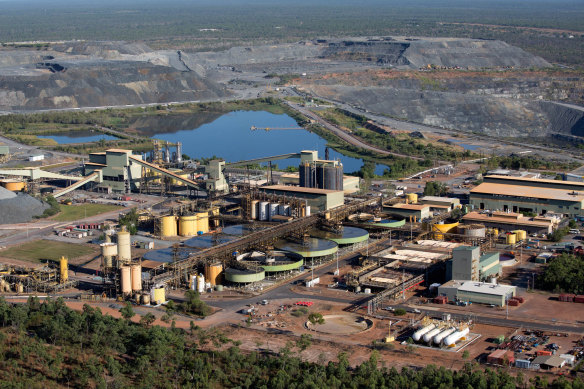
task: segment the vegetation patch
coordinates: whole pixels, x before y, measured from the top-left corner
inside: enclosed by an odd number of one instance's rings
[[[97,215],[108,212],[122,209],[123,207],[118,206],[114,205],[106,204],[85,203],[85,204],[66,205],[60,204],[60,213],[51,220],[58,221],[70,221],[77,220]]]
[[[22,244],[18,246],[9,248],[0,252],[0,256],[31,262],[56,261],[64,256],[70,260],[87,255],[96,253],[97,251],[94,247],[84,244],[76,244],[72,243],[48,240],[37,240]]]

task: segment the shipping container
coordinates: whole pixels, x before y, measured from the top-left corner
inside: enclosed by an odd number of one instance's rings
[[[573,302],[575,297],[575,295],[573,294],[560,294],[559,297],[559,301],[566,302]]]
[[[535,352],[537,356],[551,356],[552,354],[552,352],[547,350],[536,350],[536,352]]]
[[[517,306],[519,305],[519,301],[515,300],[509,300],[508,303],[509,306]]]
[[[574,299],[574,302],[577,303],[584,303],[584,295],[576,295]]]
[[[525,298],[522,296],[516,296],[513,298],[521,303],[524,303],[525,302]]]

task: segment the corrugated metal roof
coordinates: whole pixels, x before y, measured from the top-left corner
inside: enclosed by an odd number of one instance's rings
[[[339,193],[343,193],[343,191],[329,190],[325,189],[311,188],[292,186],[280,185],[273,185],[269,186],[265,186],[260,188],[261,189],[285,191],[303,193],[324,194]]]
[[[576,186],[574,185],[582,186],[584,191],[584,182],[576,181],[564,181],[549,179],[541,179],[524,177],[506,176],[491,174],[493,175],[488,175],[483,178],[486,180],[489,178],[499,179],[511,181],[517,181],[537,183],[545,183],[554,184],[560,186]]]
[[[420,210],[425,209],[430,207],[430,205],[426,204],[403,204],[399,203],[401,204],[397,204],[387,207],[390,208],[402,209],[413,210]]]
[[[580,202],[584,200],[584,194],[572,190],[534,187],[518,185],[487,183],[483,183],[470,191],[473,194],[481,194],[504,195],[516,197],[523,197],[543,199],[550,199],[567,201]]]
[[[460,291],[487,294],[502,296],[506,295],[512,292],[516,287],[506,285],[485,283],[481,282],[471,281],[465,281],[462,285],[458,290]]]
[[[481,222],[483,223],[488,222],[504,224],[519,225],[525,225],[541,227],[548,228],[552,222],[551,219],[549,222],[541,221],[537,221],[526,218],[513,218],[493,216],[489,216],[486,214],[480,214],[477,212],[471,212],[466,215],[462,217],[464,222],[470,221],[473,222]]]

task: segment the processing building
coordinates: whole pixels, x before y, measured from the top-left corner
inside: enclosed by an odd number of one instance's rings
[[[104,152],[89,153],[89,162],[84,163],[84,175],[87,176],[101,169],[103,176],[103,181],[99,186],[103,188],[110,188],[115,192],[127,192],[139,189],[141,177],[141,166],[131,163],[132,150],[110,149]]]
[[[334,190],[298,187],[278,185],[260,187],[259,190],[267,194],[272,194],[285,197],[298,199],[306,201],[312,212],[315,212],[327,210],[340,206],[344,204],[344,192],[341,190]]]
[[[496,228],[505,231],[510,231],[518,229],[524,230],[530,233],[551,233],[559,221],[558,219],[551,217],[537,216],[539,217],[527,217],[519,213],[496,211],[489,214],[476,212],[470,212],[462,217],[463,223],[478,224],[482,224],[490,228]]]
[[[507,301],[516,295],[516,287],[512,286],[472,281],[466,281],[452,280],[438,287],[438,295],[447,297],[449,301],[461,301],[475,303],[490,304],[498,306],[505,306]]]
[[[545,214],[549,212],[563,214],[569,217],[584,217],[583,207],[584,203],[584,183],[567,181],[500,176],[486,176],[484,182],[470,191],[469,201],[472,206],[479,209],[497,210],[516,213],[531,212],[537,214]]]
[[[488,253],[481,255],[479,246],[460,246],[452,249],[452,259],[446,262],[446,280],[459,280],[482,281],[500,276],[502,271],[502,266],[500,263],[498,252]]]
[[[319,160],[317,151],[306,151],[301,151],[301,159],[299,167],[299,186],[307,188],[314,188],[343,191],[343,168],[342,164],[335,160]]]

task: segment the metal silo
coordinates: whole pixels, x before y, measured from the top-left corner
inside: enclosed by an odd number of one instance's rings
[[[131,275],[131,270],[129,266],[125,265],[123,265],[120,269],[121,286],[121,290],[122,294],[127,295],[131,294],[132,290]]]
[[[142,290],[141,265],[139,264],[132,264],[131,267],[131,287],[133,292],[140,291]]]
[[[258,218],[258,207],[259,201],[257,200],[252,200],[251,203],[251,214],[250,216],[252,220],[257,220]]]
[[[279,205],[278,203],[271,203],[269,204],[268,213],[268,219],[271,221],[273,217],[273,216],[278,215],[278,211]]]
[[[321,189],[324,189],[325,179],[325,167],[322,165],[317,165],[316,168],[316,179],[315,184],[313,187]]]
[[[198,226],[197,215],[184,215],[179,218],[179,222],[178,227],[179,235],[184,237],[196,235]]]
[[[311,177],[312,179],[311,171],[311,167],[309,163],[299,164],[299,186],[302,187],[312,187],[312,186]]]
[[[205,287],[205,279],[203,274],[200,274],[197,278],[197,289],[198,293],[204,293]]]
[[[118,261],[121,263],[128,263],[131,259],[131,244],[130,233],[127,231],[125,226],[122,226],[121,230],[118,232],[117,237],[118,243],[117,241],[118,249]]]
[[[116,244],[109,242],[105,241],[107,242],[100,244],[102,256],[103,258],[103,264],[105,268],[112,268],[113,266],[113,257],[117,255],[118,255],[118,248]]]
[[[212,264],[207,264],[205,268],[205,277],[209,283],[213,286],[217,285],[219,283],[219,279],[220,275],[223,270],[223,267],[221,263],[214,263]]]
[[[67,282],[68,278],[68,260],[63,255],[60,259],[60,282],[63,283]]]

